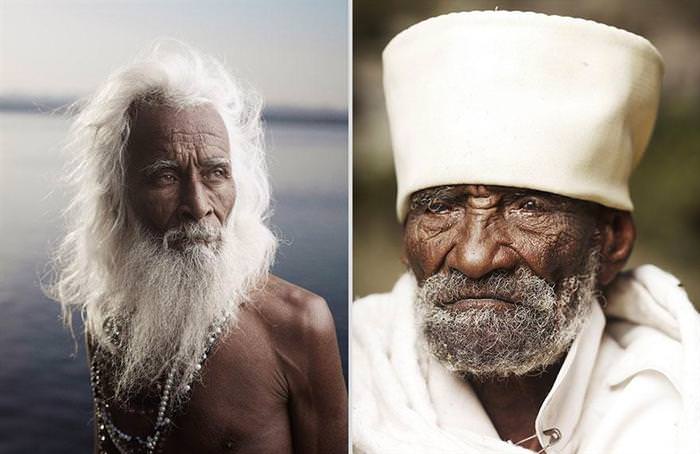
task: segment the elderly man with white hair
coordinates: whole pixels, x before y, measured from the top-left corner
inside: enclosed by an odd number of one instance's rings
[[[571,454],[692,453],[700,448],[700,318],[677,279],[650,264],[622,273],[636,237],[627,181],[649,142],[657,110],[662,72],[661,56],[647,40],[631,33],[587,20],[523,12],[487,11],[448,14],[423,21],[398,34],[384,50],[384,84],[398,183],[397,212],[403,227],[403,259],[409,270],[389,293],[367,296],[352,305],[352,385],[353,445],[357,453],[527,453]]]
[[[70,179],[77,191],[68,212],[68,231],[56,256],[57,278],[51,290],[62,306],[69,324],[72,307],[82,310],[90,359],[95,415],[95,452],[150,453],[236,452],[241,453],[329,453],[346,451],[346,396],[333,320],[324,299],[268,273],[277,247],[275,238],[266,225],[270,195],[262,139],[259,101],[235,82],[219,62],[180,44],[159,44],[110,77],[79,112],[70,132],[68,150],[74,154]]]

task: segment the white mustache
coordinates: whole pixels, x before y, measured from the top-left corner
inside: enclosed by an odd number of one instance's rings
[[[189,244],[198,242],[211,243],[220,243],[222,239],[222,229],[217,227],[206,225],[190,223],[191,224],[185,224],[180,227],[169,229],[163,236],[163,247],[170,250],[174,244],[182,243]]]

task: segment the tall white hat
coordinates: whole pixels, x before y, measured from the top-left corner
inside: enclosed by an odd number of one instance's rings
[[[397,35],[384,50],[384,85],[398,184],[397,211],[400,221],[406,216],[410,194],[421,189],[448,184],[485,184],[535,189],[599,203],[612,208],[632,210],[628,181],[647,145],[656,119],[663,68],[661,55],[646,39],[626,31],[587,20],[526,12],[475,11],[443,15],[420,22]]]

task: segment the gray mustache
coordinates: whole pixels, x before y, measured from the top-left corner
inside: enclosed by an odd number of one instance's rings
[[[483,278],[473,279],[456,270],[452,270],[447,274],[441,274],[432,276],[425,281],[422,290],[425,299],[435,305],[446,306],[461,300],[473,298],[494,298],[517,304],[523,304],[528,305],[534,295],[552,291],[553,287],[544,279],[537,277],[531,270],[522,268],[514,271],[499,270],[491,273]]]

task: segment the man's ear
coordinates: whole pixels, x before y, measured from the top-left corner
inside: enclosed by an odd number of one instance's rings
[[[406,252],[405,230],[405,221],[402,227],[401,246],[401,254],[400,259],[402,264],[408,269],[410,268],[407,251]]]
[[[400,259],[401,263],[408,269],[410,267],[406,252],[404,247],[402,247],[402,249]]]
[[[599,283],[604,287],[611,283],[612,281],[623,268],[631,254],[636,237],[636,230],[632,216],[630,212],[612,209],[605,209],[601,216],[601,222],[599,227],[600,237],[600,266]]]

